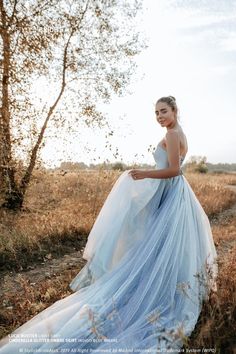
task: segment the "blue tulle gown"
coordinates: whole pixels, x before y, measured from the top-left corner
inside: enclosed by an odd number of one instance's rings
[[[89,235],[83,256],[88,262],[69,285],[74,293],[63,299],[58,301],[15,330],[11,335],[0,340],[0,353],[13,354],[22,352],[33,353],[155,353],[166,352],[177,353],[183,344],[184,336],[189,336],[194,329],[200,313],[203,300],[208,300],[210,291],[216,291],[217,263],[217,256],[208,219],[200,204],[183,174],[168,179],[149,179],[135,180],[125,171],[117,180],[103,206]],[[159,170],[168,167],[167,152],[158,144],[153,155]],[[184,159],[180,157],[180,164]]]

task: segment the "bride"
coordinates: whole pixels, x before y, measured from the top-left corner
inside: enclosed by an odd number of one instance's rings
[[[152,170],[133,169],[122,173],[115,183],[98,216],[89,235],[83,255],[87,262],[85,266],[69,284],[74,293],[47,308],[0,341],[0,353],[10,354],[23,352],[32,353],[71,352],[85,353],[94,351],[98,353],[111,352],[127,353],[162,352],[169,350],[173,353],[177,353],[193,330],[200,314],[203,300],[208,300],[210,292],[217,290],[216,281],[218,270],[216,252],[208,218],[182,172],[181,167],[188,150],[187,139],[177,119],[178,110],[175,98],[170,96],[158,99],[155,108],[157,122],[166,129],[166,135],[158,144],[153,154],[157,167]]]

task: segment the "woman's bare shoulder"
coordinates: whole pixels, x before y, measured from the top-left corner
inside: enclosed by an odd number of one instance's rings
[[[169,129],[168,129],[166,133],[166,135],[169,134],[177,134],[180,132],[176,129],[173,128]]]
[[[168,131],[166,133],[165,138],[168,139],[173,139],[173,138],[175,139],[180,137],[180,136],[179,132],[175,129],[168,129]]]
[[[164,140],[164,145],[166,148],[167,139],[170,142],[175,140],[176,142],[179,141],[180,146],[180,150],[182,154],[186,154],[188,150],[188,145],[187,138],[185,134],[182,129],[182,128],[178,129],[169,129],[166,133]]]

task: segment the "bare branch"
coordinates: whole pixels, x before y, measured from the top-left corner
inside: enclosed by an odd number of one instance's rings
[[[12,14],[10,17],[9,22],[8,22],[10,26],[12,24],[16,11],[17,0],[14,0],[14,2]]]
[[[57,98],[56,99],[54,103],[50,108],[47,116],[43,125],[36,143],[32,151],[32,152],[29,165],[21,181],[20,190],[24,193],[29,182],[35,163],[38,151],[42,142],[43,138],[48,122],[60,100],[62,96],[65,89],[66,84],[66,80],[67,58],[69,44],[75,30],[76,29],[72,29],[64,49],[63,58],[63,64],[62,77],[61,88]]]

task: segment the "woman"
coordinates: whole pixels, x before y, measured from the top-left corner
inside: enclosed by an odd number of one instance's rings
[[[178,112],[175,97],[169,96],[158,99],[155,109],[158,123],[167,129],[166,135],[159,143],[153,155],[157,165],[155,170],[135,170],[126,171],[118,178],[103,206],[89,235],[82,257],[89,261],[69,285],[75,293],[57,302],[37,315],[12,333],[10,338],[5,337],[0,343],[0,353],[14,354],[24,351],[35,353],[63,352],[116,352],[123,353],[164,352],[169,348],[173,354],[183,345],[184,337],[190,335],[194,328],[200,313],[203,300],[207,300],[211,290],[216,291],[217,268],[215,248],[208,219],[182,172],[181,167],[188,149],[185,135],[177,119]],[[23,340],[33,338],[33,341]]]

